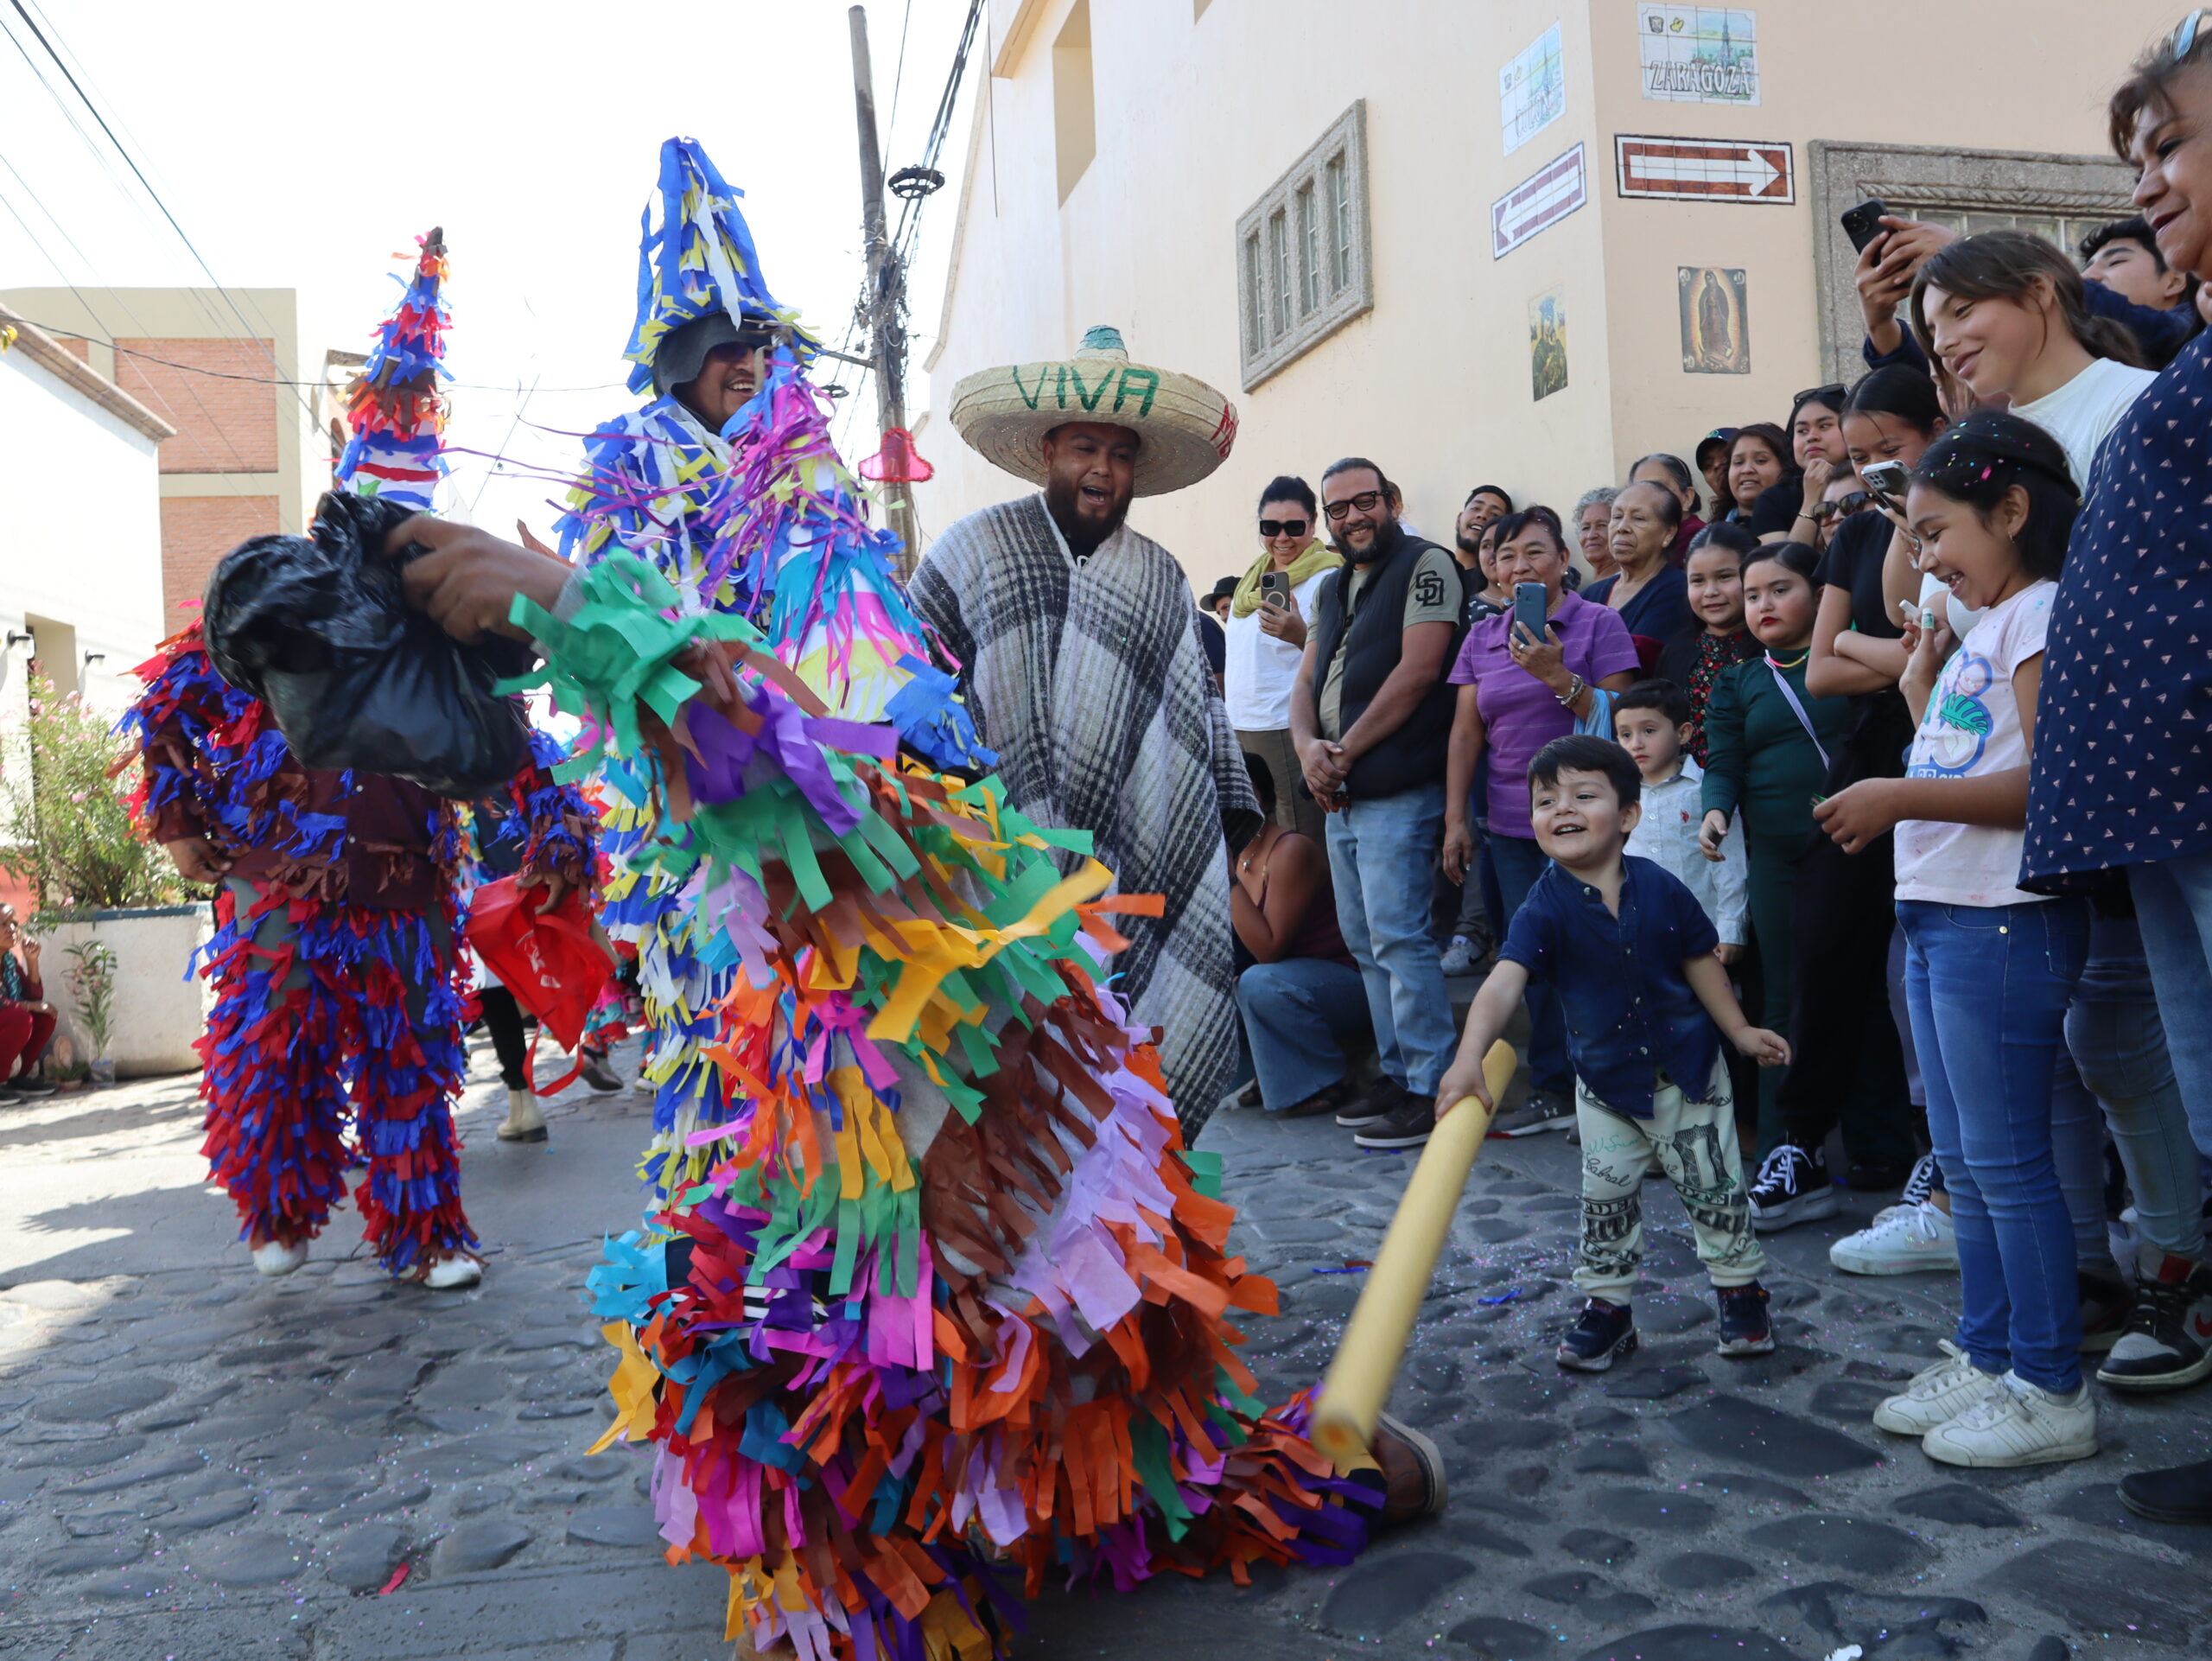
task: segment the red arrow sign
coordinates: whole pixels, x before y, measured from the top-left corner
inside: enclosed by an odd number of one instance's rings
[[[1791,145],[1785,142],[1732,141],[1652,136],[1616,135],[1617,187],[1622,197],[1791,204],[1796,200]]]

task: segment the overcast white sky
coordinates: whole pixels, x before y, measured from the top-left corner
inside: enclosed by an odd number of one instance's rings
[[[694,136],[741,190],[771,289],[836,344],[862,280],[857,160],[846,0],[741,0],[708,8],[619,8],[571,0],[452,0],[428,8],[309,0],[232,0],[192,8],[165,0],[25,0],[224,285],[297,289],[313,375],[326,346],[358,350],[399,291],[389,279],[423,230],[442,224],[451,254],[453,444],[563,474],[578,456],[575,434],[630,404],[620,354],[632,316],[639,214],[651,196],[663,138]],[[92,141],[81,139],[16,46],[0,41],[0,286],[122,287],[207,282],[33,40],[10,0],[0,0],[0,22],[38,65]],[[885,140],[891,169],[918,159],[949,71],[967,0],[871,0],[868,9],[880,121],[894,113]],[[950,180],[925,215],[912,308],[917,366],[931,346],[975,91],[987,69],[979,40],[940,162]],[[456,455],[447,508],[503,531],[519,515],[550,531],[551,487]],[[849,461],[874,449],[874,391],[843,369],[865,444],[838,427]]]

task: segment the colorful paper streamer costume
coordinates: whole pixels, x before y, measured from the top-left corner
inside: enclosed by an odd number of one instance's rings
[[[655,897],[651,945],[676,941],[705,997],[683,1011],[717,1104],[663,1133],[660,1206],[590,1275],[594,1305],[620,1355],[608,1435],[653,1445],[653,1500],[671,1558],[712,1557],[731,1574],[729,1631],[816,1661],[976,1661],[1005,1653],[1022,1595],[1053,1579],[1130,1586],[1161,1571],[1351,1559],[1366,1539],[1372,1490],[1342,1479],[1306,1438],[1306,1399],[1263,1413],[1231,1311],[1273,1312],[1275,1289],[1230,1254],[1217,1158],[1185,1149],[1150,1047],[1103,983],[1117,912],[1143,911],[1094,859],[1063,877],[1053,851],[1088,852],[1087,833],[1039,829],[1007,808],[995,780],[954,774],[988,764],[888,568],[894,540],[866,523],[859,488],[829,446],[826,404],[786,354],[728,428],[728,454],[687,527],[687,550],[609,498],[580,505],[567,536],[586,556],[559,618],[518,601],[515,619],[540,639],[553,691],[659,824],[628,844],[634,888]]]
[[[200,1050],[210,1170],[239,1209],[243,1238],[293,1244],[315,1236],[344,1194],[349,1170],[367,1168],[354,1193],[370,1244],[394,1275],[411,1275],[478,1245],[461,1206],[452,1103],[466,1075],[456,875],[462,852],[454,807],[414,786],[364,774],[310,771],[296,761],[264,703],[217,676],[194,623],[136,671],[146,688],[120,724],[142,766],[133,815],[159,841],[198,835],[237,868],[215,894],[219,929],[201,955],[216,996]],[[348,486],[359,493],[422,494],[442,472],[434,383],[442,342],[442,258],[435,232],[355,393]],[[552,779],[558,750],[534,733],[532,759],[507,787],[528,836],[524,869],[581,883],[593,868],[592,813],[574,789]]]

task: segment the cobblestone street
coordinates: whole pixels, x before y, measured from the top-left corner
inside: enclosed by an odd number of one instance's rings
[[[341,1215],[298,1276],[262,1282],[230,1236],[229,1209],[201,1190],[194,1080],[176,1078],[15,1110],[0,1130],[0,1657],[238,1661],[496,1656],[564,1661],[705,1661],[721,1656],[722,1573],[662,1562],[635,1453],[584,1454],[605,1419],[606,1352],[579,1299],[601,1234],[632,1220],[629,1168],[647,1117],[641,1098],[564,1097],[544,1148],[503,1147],[492,1137],[496,1083],[474,1085],[463,1116],[468,1206],[495,1255],[480,1289],[444,1295],[387,1285]],[[2204,1654],[2212,1645],[2212,1534],[2133,1523],[2113,1497],[2120,1473],[2212,1454],[2212,1395],[2128,1401],[2102,1393],[2106,1452],[2092,1462],[2018,1473],[1942,1472],[1866,1422],[1873,1401],[1934,1352],[1954,1280],[1846,1281],[1827,1267],[1826,1244],[1872,1209],[1770,1238],[1783,1350],[1747,1363],[1711,1354],[1711,1308],[1672,1193],[1649,1187],[1654,1251],[1636,1304],[1645,1348],[1609,1376],[1567,1378],[1549,1353],[1568,1312],[1575,1150],[1548,1136],[1487,1145],[1394,1404],[1440,1440],[1452,1464],[1452,1505],[1442,1520],[1392,1535],[1352,1570],[1154,1585],[1129,1598],[1056,1595],[1037,1607],[1019,1652],[1039,1660],[1211,1654],[1230,1644],[1252,1661],[1363,1654],[1821,1661],[1853,1643],[1885,1661],[1966,1654],[2015,1661]],[[1346,1263],[1372,1255],[1413,1157],[1357,1154],[1325,1119],[1281,1125],[1224,1111],[1203,1140],[1224,1155],[1244,1250],[1284,1286],[1283,1315],[1251,1323],[1252,1362],[1275,1397],[1317,1378],[1359,1286]]]

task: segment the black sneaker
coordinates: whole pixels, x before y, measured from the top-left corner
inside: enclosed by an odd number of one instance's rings
[[[602,1057],[590,1057],[586,1060],[580,1071],[580,1078],[594,1094],[607,1095],[618,1093],[625,1087],[624,1082]]]
[[[1368,1123],[1352,1138],[1357,1147],[1375,1149],[1398,1149],[1421,1147],[1429,1140],[1435,1128],[1434,1101],[1402,1091],[1402,1100],[1399,1106],[1382,1118]]]
[[[1741,1286],[1716,1289],[1719,1315],[1717,1350],[1723,1356],[1746,1357],[1771,1353],[1776,1347],[1767,1314],[1770,1294],[1757,1281]]]
[[[0,1108],[10,1107],[23,1104],[26,1098],[15,1091],[12,1088],[0,1086]]]
[[[1786,1142],[1775,1149],[1763,1162],[1749,1192],[1750,1217],[1755,1231],[1770,1231],[1835,1215],[1839,1206],[1834,1185],[1827,1169],[1823,1150],[1807,1151]]]
[[[2077,1290],[2082,1336],[2078,1348],[2081,1353],[2103,1353],[2114,1348],[2119,1340],[2132,1329],[2135,1299],[2132,1289],[2116,1275],[2098,1275],[2077,1270]]]
[[[1335,1123],[1343,1128],[1359,1129],[1382,1122],[1398,1111],[1409,1096],[1408,1090],[1385,1076],[1361,1094],[1354,1098],[1336,1114]]]
[[[1573,1130],[1576,1123],[1573,1098],[1544,1091],[1532,1091],[1520,1107],[1498,1116],[1489,1130],[1491,1136],[1514,1138],[1551,1131]]]
[[[1630,1307],[1593,1296],[1586,1303],[1575,1325],[1563,1337],[1556,1351],[1559,1365],[1571,1370],[1601,1372],[1635,1351],[1638,1342]]]
[[[5,1087],[11,1092],[26,1098],[40,1098],[52,1096],[56,1093],[56,1085],[40,1077],[26,1076],[10,1079]]]
[[[2139,1276],[2134,1308],[2127,1325],[2097,1371],[2098,1379],[2116,1388],[2147,1391],[2181,1388],[2212,1375],[2212,1272],[2188,1259],[2161,1253],[2162,1263]]]

